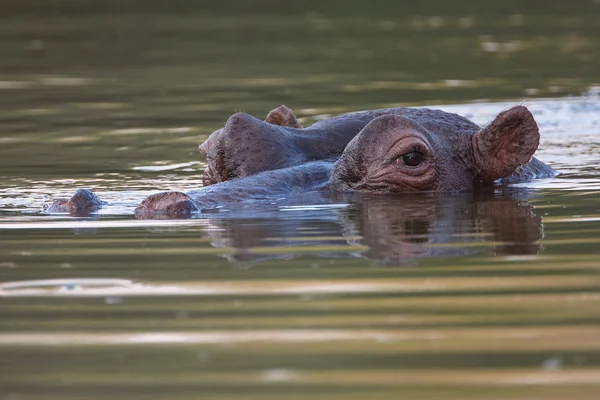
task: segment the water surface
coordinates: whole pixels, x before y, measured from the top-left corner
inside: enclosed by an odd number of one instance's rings
[[[366,3],[341,1],[282,4],[268,0],[250,2],[56,1],[25,0],[0,4],[0,312],[0,395],[6,399],[226,398],[375,398],[596,399],[600,394],[600,191],[599,4],[587,1],[562,2],[468,1],[458,5],[433,0],[414,4],[384,1]],[[199,188],[204,165],[196,146],[238,109],[261,118],[282,102],[293,108],[306,126],[323,117],[352,111],[393,106],[431,106],[464,115],[483,125],[509,106],[523,103],[533,111],[543,136],[537,156],[561,172],[553,178],[458,195],[363,196],[306,204],[300,198],[204,215],[188,220],[135,220],[132,209],[147,195],[162,190]],[[41,207],[82,187],[90,188],[112,204],[90,218],[40,215]]]

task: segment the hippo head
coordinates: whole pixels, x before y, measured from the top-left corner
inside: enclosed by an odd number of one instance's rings
[[[212,133],[207,140],[199,146],[199,151],[207,157],[207,164],[203,176],[203,185],[206,186],[245,176],[252,175],[266,170],[275,169],[294,164],[294,152],[290,150],[287,128],[303,128],[292,111],[283,104],[269,112],[264,122],[245,113],[236,113],[229,118],[224,127]]]
[[[332,175],[332,186],[337,189],[376,192],[442,191],[468,190],[481,183],[490,182],[511,175],[517,167],[528,162],[539,145],[538,127],[527,107],[517,106],[499,114],[491,124],[477,132],[460,130],[450,132],[441,128],[437,132],[435,126],[429,125],[427,129],[422,125],[408,118],[396,115],[385,115],[371,121],[347,146],[342,156],[335,165]]]

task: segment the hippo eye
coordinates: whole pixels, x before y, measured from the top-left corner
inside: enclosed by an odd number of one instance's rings
[[[402,159],[402,163],[407,166],[412,167],[416,167],[420,165],[424,160],[424,155],[422,152],[415,150],[412,151],[407,153],[401,156],[397,161],[398,164]]]

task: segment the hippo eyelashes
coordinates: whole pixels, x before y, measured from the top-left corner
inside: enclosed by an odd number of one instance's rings
[[[331,186],[343,190],[349,190],[375,192],[393,192],[426,191],[437,190],[438,172],[433,161],[437,159],[434,146],[436,142],[431,139],[431,135],[423,126],[408,118],[396,115],[384,115],[373,120],[348,144],[344,152],[333,168]]]
[[[415,173],[420,169],[425,166],[431,155],[431,145],[423,128],[419,127],[423,132],[410,128],[402,127],[396,131],[392,129],[385,133],[390,137],[390,140],[395,140],[386,154],[392,154],[391,160],[397,167],[410,169]]]
[[[396,164],[402,164],[408,167],[417,167],[421,165],[424,161],[425,157],[423,153],[416,148],[411,151],[403,155],[395,160]]]

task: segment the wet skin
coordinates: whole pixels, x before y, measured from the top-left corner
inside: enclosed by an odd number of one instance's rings
[[[199,148],[206,154],[209,164],[204,177],[207,185],[215,181],[220,183],[187,193],[165,192],[150,196],[135,210],[139,218],[161,216],[173,218],[186,217],[200,210],[228,204],[291,197],[310,190],[326,192],[448,192],[472,190],[500,179],[513,181],[554,176],[556,171],[533,157],[539,143],[539,130],[527,107],[517,106],[499,114],[489,126],[481,128],[463,117],[437,110],[400,108],[354,113],[321,121],[308,128],[301,128],[292,111],[283,106],[271,112],[265,122],[239,112],[230,118],[224,128],[212,134]],[[92,212],[98,209],[93,192],[79,190],[71,200],[57,200],[45,212],[85,213],[85,204],[93,204]]]
[[[347,150],[348,145],[360,132],[363,137],[369,136],[368,140],[376,140],[371,149],[383,149],[391,144],[384,141],[385,136],[376,130],[370,136],[361,130],[374,119],[387,115],[402,117],[414,123],[415,130],[432,139],[441,139],[428,141],[433,145],[445,138],[453,142],[454,146],[439,146],[433,149],[435,158],[450,158],[471,150],[465,148],[464,143],[469,135],[477,133],[481,128],[469,120],[459,115],[438,110],[410,108],[393,108],[352,113],[322,120],[307,128],[302,127],[291,109],[282,105],[269,112],[265,122],[244,113],[237,113],[230,117],[223,128],[216,131],[204,142],[199,147],[200,152],[206,156],[207,162],[203,177],[203,186],[252,175],[265,171],[300,165],[311,161],[322,160],[337,161]],[[528,139],[530,145],[537,146],[539,134],[532,118],[525,107],[513,109],[513,116],[518,114],[517,110],[524,110],[522,117],[529,114],[528,118],[514,118],[512,122],[507,120],[505,129],[511,129],[510,123],[532,131],[530,136],[525,135],[522,140]],[[392,140],[403,133],[398,130],[391,134]],[[510,141],[510,135],[505,135],[505,139]],[[484,150],[481,157],[488,157]],[[529,122],[531,126],[521,125]],[[514,152],[507,147],[506,151]]]
[[[269,112],[265,122],[244,113],[236,113],[229,118],[223,128],[214,132],[199,147],[200,152],[206,156],[207,164],[203,176],[203,185],[206,186],[267,171],[300,165],[310,161],[325,160],[335,161],[340,158],[349,142],[369,123],[379,117],[387,115],[396,115],[408,118],[437,134],[445,134],[456,131],[476,132],[480,129],[476,124],[461,116],[437,110],[409,108],[394,108],[351,113],[319,121],[307,128],[303,128],[294,114],[288,107],[282,105]]]

